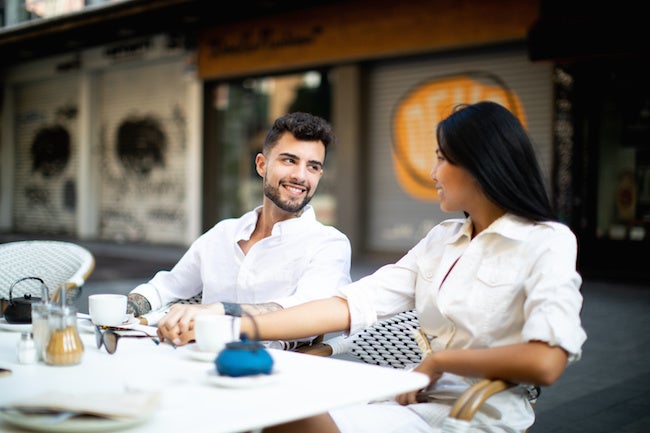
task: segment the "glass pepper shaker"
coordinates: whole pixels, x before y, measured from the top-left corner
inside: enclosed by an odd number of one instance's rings
[[[66,294],[64,288],[60,293],[60,303],[57,305],[53,305],[49,312],[49,340],[45,352],[45,363],[51,365],[72,365],[80,363],[84,352],[84,346],[79,334],[77,326],[77,311],[74,306],[66,304]]]

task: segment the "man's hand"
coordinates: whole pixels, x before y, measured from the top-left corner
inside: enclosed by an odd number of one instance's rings
[[[223,314],[223,310],[222,303],[218,303],[208,305],[186,304],[176,304],[172,305],[168,313],[159,320],[157,333],[161,340],[168,339],[177,346],[184,345],[194,340],[194,318],[200,314]]]

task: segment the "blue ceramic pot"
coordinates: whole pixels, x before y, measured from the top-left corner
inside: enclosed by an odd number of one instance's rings
[[[225,348],[220,352],[215,360],[216,369],[220,375],[236,377],[264,374],[271,374],[273,365],[273,359],[269,353],[259,341],[250,341],[244,336],[241,341],[227,343]]]

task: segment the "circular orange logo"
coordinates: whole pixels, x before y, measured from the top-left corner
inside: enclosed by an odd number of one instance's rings
[[[456,75],[437,78],[418,85],[407,93],[397,104],[392,120],[393,150],[393,163],[398,182],[404,191],[416,199],[431,201],[437,201],[437,194],[429,173],[435,164],[434,145],[436,139],[435,132],[438,122],[450,114],[453,108],[460,103],[471,103],[488,100],[499,103],[513,112],[526,128],[526,121],[520,99],[494,74],[483,72],[470,72]]]

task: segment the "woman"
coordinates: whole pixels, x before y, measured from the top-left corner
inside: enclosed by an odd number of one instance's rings
[[[414,370],[429,375],[428,394],[433,398],[440,390],[457,395],[481,378],[498,378],[517,383],[548,386],[559,378],[568,364],[579,359],[586,336],[580,321],[582,279],[575,269],[577,249],[576,238],[566,226],[557,222],[548,199],[531,141],[515,116],[502,106],[492,102],[481,102],[459,108],[437,126],[437,162],[430,175],[437,189],[441,210],[448,212],[464,212],[465,218],[445,220],[435,227],[397,263],[382,267],[373,274],[342,288],[339,296],[256,317],[261,339],[295,338],[342,330],[355,333],[382,318],[416,307],[422,330],[430,337],[433,350]],[[450,400],[430,398],[427,403],[417,403],[415,391],[397,396],[394,402],[352,406],[315,417],[276,427],[268,431],[369,432],[437,432],[450,409]],[[493,397],[489,402],[501,412],[501,418],[480,411],[474,419],[482,424],[481,431],[523,432],[534,422],[534,414],[523,387],[516,387]],[[241,318],[242,331],[251,335],[253,328],[249,318]]]

